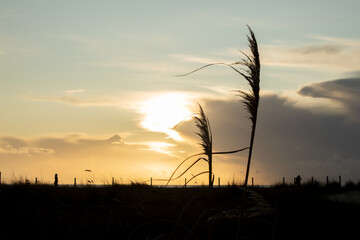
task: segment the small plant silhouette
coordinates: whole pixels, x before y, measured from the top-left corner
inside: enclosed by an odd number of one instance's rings
[[[174,171],[171,176],[168,180],[166,185],[168,185],[170,181],[175,180],[181,177],[197,163],[202,160],[208,162],[208,171],[204,171],[194,175],[186,182],[189,183],[198,176],[204,174],[208,173],[209,177],[209,188],[213,188],[214,176],[212,168],[212,155],[219,154],[230,154],[242,151],[248,149],[248,147],[243,148],[238,150],[223,152],[213,152],[212,137],[212,133],[209,119],[207,118],[201,105],[198,103],[199,109],[199,113],[192,116],[199,131],[195,133],[200,137],[201,141],[199,144],[203,148],[203,152],[196,154],[190,156],[183,160]],[[190,166],[177,177],[173,178],[178,169],[187,161],[195,157],[198,157]],[[174,128],[178,126],[181,122],[174,127]]]
[[[260,67],[261,69],[257,41],[255,35],[251,28],[247,26],[250,33],[247,37],[249,43],[249,47],[251,51],[251,56],[241,51],[240,52],[245,56],[242,60],[230,64],[221,62],[217,63],[213,63],[205,65],[186,74],[178,76],[186,76],[190,74],[194,73],[202,69],[215,65],[224,65],[229,67],[242,76],[249,84],[251,88],[249,93],[241,90],[235,90],[242,99],[241,100],[249,114],[249,118],[252,123],[250,141],[248,158],[246,172],[244,187],[247,188],[250,167],[254,142],[256,126],[257,122],[257,116],[260,97]],[[234,66],[241,65],[247,68],[243,72]]]

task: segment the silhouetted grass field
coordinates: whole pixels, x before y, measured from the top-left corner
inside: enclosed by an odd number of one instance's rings
[[[348,191],[344,188],[306,187],[280,186],[267,188],[251,188],[247,194],[244,220],[239,222],[239,213],[236,209],[241,206],[242,198],[242,189],[233,186],[209,189],[204,187],[194,188],[159,188],[140,185],[97,187],[56,187],[45,185],[35,185],[15,184],[13,185],[0,185],[0,239],[346,239],[352,236],[358,236],[360,205],[348,203],[335,202],[327,199],[329,195]]]

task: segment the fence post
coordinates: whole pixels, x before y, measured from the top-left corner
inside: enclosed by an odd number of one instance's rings
[[[35,185],[37,185],[37,177],[35,177]]]
[[[0,172],[0,185],[1,183],[1,170]]]
[[[283,177],[283,185],[285,185],[285,177]]]
[[[218,186],[220,189],[220,177],[218,177]]]
[[[151,176],[150,182],[150,186],[152,186],[152,178]]]
[[[113,186],[115,182],[114,181],[114,177],[112,177],[112,184]]]
[[[341,176],[339,176],[339,185],[341,188]]]
[[[55,174],[54,181],[54,186],[58,186],[58,174]]]
[[[311,180],[311,184],[314,185],[314,179],[312,175]]]
[[[185,177],[185,185],[184,185],[186,189],[187,185],[187,181]]]
[[[254,178],[252,176],[252,188],[254,185]]]
[[[329,179],[327,175],[326,177],[326,185],[327,187],[329,183]]]
[[[76,187],[76,178],[74,178],[74,187]]]

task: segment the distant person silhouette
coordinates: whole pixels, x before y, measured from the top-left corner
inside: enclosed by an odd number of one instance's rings
[[[300,175],[298,175],[295,179],[294,177],[294,181],[296,186],[300,186],[301,185],[301,181],[302,179]]]
[[[55,174],[54,186],[58,186],[58,174]]]

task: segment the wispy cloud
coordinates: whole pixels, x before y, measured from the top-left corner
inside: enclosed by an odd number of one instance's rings
[[[0,153],[13,154],[29,154],[29,149],[25,147],[16,148],[11,145],[8,145],[4,147],[0,147]]]
[[[222,59],[224,58],[215,58],[203,57],[194,55],[184,54],[172,54],[170,56],[176,59],[184,62],[195,63],[207,64],[211,63],[220,62],[227,62],[229,61]]]
[[[310,38],[317,40],[334,44],[342,46],[347,46],[360,47],[360,40],[356,39],[344,38],[338,38],[326,36],[322,36],[318,35],[320,36],[311,36]]]
[[[344,49],[339,45],[335,44],[315,44],[311,45],[306,45],[302,47],[296,48],[292,51],[297,52],[307,55],[319,54],[323,53],[324,54],[329,54],[329,55],[341,53]]]
[[[262,62],[264,65],[284,67],[291,67],[313,69],[319,69],[331,71],[340,71],[344,72],[355,71],[359,69],[360,55],[360,40],[352,39],[344,39],[324,37],[314,37],[317,43],[297,46],[285,44],[283,43],[271,45],[261,45],[262,57]]]
[[[314,41],[314,43],[298,45],[281,42],[274,42],[274,44],[261,44],[260,47],[262,64],[270,66],[293,68],[304,68],[309,69],[347,72],[356,71],[359,69],[360,55],[360,40],[354,39],[337,38],[322,36],[312,36],[308,38]],[[213,57],[207,57],[185,54],[172,54],[171,57],[184,62],[206,64],[220,62],[232,63],[236,59],[243,58],[242,54],[236,48],[224,49],[221,53],[212,54]]]
[[[54,149],[30,144],[28,143],[24,140],[12,137],[0,137],[0,154],[9,155],[26,155],[30,157],[33,155],[47,155],[54,154]]]
[[[71,94],[82,93],[86,91],[83,89],[69,89],[71,90],[66,90],[65,93],[67,94]]]
[[[79,106],[108,106],[119,107],[125,104],[123,101],[117,98],[106,97],[100,96],[95,96],[90,94],[86,94],[86,91],[82,89],[73,89],[64,91],[64,93],[57,96],[25,96],[24,98],[31,101],[52,102],[60,102],[72,105]]]
[[[12,172],[15,174],[25,172],[27,176],[42,176],[48,180],[53,179],[53,173],[56,172],[61,176],[61,183],[72,183],[73,177],[77,177],[80,182],[82,178],[88,177],[84,174],[84,169],[91,169],[93,174],[98,179],[104,179],[106,175],[111,182],[111,176],[119,177],[123,178],[125,182],[136,179],[149,179],[158,176],[148,170],[149,167],[161,166],[164,170],[156,174],[161,174],[160,178],[167,177],[172,169],[173,160],[177,159],[175,154],[182,155],[178,151],[178,147],[169,140],[159,141],[139,141],[144,136],[129,141],[116,134],[111,136],[95,135],[90,135],[79,133],[60,134],[37,136],[24,138],[20,137],[4,137],[0,136],[0,160],[2,167],[3,176]],[[42,173],[42,169],[47,170]]]
[[[87,63],[88,65],[92,66],[108,68],[122,68],[144,72],[161,73],[170,74],[174,75],[175,73],[179,72],[179,67],[175,65],[177,64],[172,64],[168,62],[160,61],[152,60],[154,61],[143,61],[137,60],[133,61],[129,59],[125,59],[127,60],[110,60],[93,62]]]
[[[144,103],[152,99],[160,96],[172,94],[186,96],[186,103],[194,102],[200,97],[216,97],[215,94],[198,91],[150,91],[122,91],[116,92],[100,93],[95,90],[74,89],[70,89],[57,94],[44,96],[32,94],[33,95],[24,95],[20,97],[28,101],[51,102],[58,102],[80,107],[111,107],[129,109],[138,112],[144,109]]]
[[[177,157],[174,153],[173,148],[177,146],[174,144],[169,143],[160,141],[141,141],[143,142],[138,142],[128,143],[132,145],[137,145],[139,150],[150,151],[152,151],[163,154],[173,157]]]
[[[223,98],[233,98],[233,96],[232,96],[236,87],[232,87],[220,85],[216,85],[212,86],[202,86],[203,88],[208,89],[216,93],[222,94],[223,96]]]

